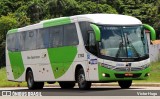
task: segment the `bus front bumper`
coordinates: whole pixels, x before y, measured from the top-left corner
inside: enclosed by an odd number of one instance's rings
[[[143,80],[149,78],[150,67],[148,67],[145,69],[137,71],[129,71],[131,72],[123,71],[117,71],[110,69],[104,68],[106,67],[98,66],[98,69],[99,81],[113,81],[128,80]]]

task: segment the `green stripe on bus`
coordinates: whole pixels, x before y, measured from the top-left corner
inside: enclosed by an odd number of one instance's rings
[[[56,79],[60,77],[65,74],[65,73],[69,68],[73,62],[77,53],[77,47],[73,46],[67,46],[65,47],[54,48],[50,48],[49,47],[48,52],[49,57],[53,72],[54,76]]]
[[[9,56],[10,62],[11,65],[14,78],[14,79],[18,79],[24,72],[25,70],[22,58],[21,52],[8,52]]]
[[[18,32],[18,29],[11,29],[13,30],[9,30],[7,34],[15,33]]]
[[[71,21],[69,17],[62,17],[64,18],[59,18],[45,22],[43,23],[43,27],[48,27],[61,25],[71,23]]]

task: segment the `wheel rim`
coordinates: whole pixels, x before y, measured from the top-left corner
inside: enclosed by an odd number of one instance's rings
[[[80,74],[79,77],[79,84],[80,86],[84,86],[86,79],[85,81],[85,76],[82,74]]]
[[[29,73],[28,78],[28,84],[30,88],[33,84],[33,80],[32,75],[33,74]]]

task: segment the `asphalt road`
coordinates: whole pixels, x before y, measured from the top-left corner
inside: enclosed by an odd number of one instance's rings
[[[58,87],[45,87],[44,89],[36,90],[29,90],[25,87],[20,87],[4,88],[0,88],[0,95],[4,94],[3,95],[3,96],[6,95],[6,92],[10,92],[8,93],[12,96],[29,96],[33,95],[42,96],[40,95],[45,96],[160,96],[160,87],[138,87],[134,86],[129,89],[122,89],[118,86],[91,86],[93,87],[89,90],[81,90],[76,87],[73,89],[62,89]],[[3,90],[3,94],[2,92]]]

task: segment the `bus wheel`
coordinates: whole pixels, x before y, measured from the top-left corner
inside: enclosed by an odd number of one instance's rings
[[[78,73],[77,76],[77,81],[79,88],[84,90],[89,89],[90,89],[91,85],[91,82],[86,81],[85,76],[84,70],[81,68]]]
[[[128,80],[130,81],[118,81],[119,85],[122,89],[128,89],[132,84],[132,80]]]
[[[75,82],[59,82],[60,87],[63,89],[69,89],[74,88],[75,84]]]
[[[35,82],[34,80],[33,73],[30,69],[27,73],[27,78],[26,79],[28,88],[33,90],[34,89],[42,89],[44,85],[44,82]]]

